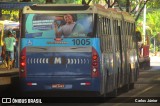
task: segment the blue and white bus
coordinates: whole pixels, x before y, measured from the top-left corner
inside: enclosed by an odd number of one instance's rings
[[[64,5],[40,4],[42,5],[26,6],[24,7],[21,16],[21,31],[20,54],[20,66],[19,70],[21,83],[25,91],[57,91],[55,90],[64,91],[91,92],[99,95],[100,96],[107,96],[107,93],[112,92],[116,95],[119,88],[124,88],[128,90],[132,87],[134,87],[134,83],[137,79],[138,75],[138,68],[136,39],[134,34],[135,28],[134,20],[129,14],[121,12],[117,12],[111,9],[106,9],[99,5],[87,6],[89,5]],[[74,16],[74,22],[81,25],[84,30],[80,32],[72,30],[74,25],[69,29],[68,27],[67,31],[71,30],[72,31],[73,32],[66,36],[63,32],[62,27],[67,24],[64,17],[69,14]],[[61,31],[61,36],[57,36],[56,33]],[[57,29],[54,27],[57,26]]]

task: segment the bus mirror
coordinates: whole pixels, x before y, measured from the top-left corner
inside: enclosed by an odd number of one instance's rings
[[[137,31],[136,32],[136,38],[137,42],[141,42],[142,40],[141,32]]]

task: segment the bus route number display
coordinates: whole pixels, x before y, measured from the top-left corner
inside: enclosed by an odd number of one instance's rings
[[[91,44],[90,39],[74,39],[72,40],[74,45],[90,45]]]

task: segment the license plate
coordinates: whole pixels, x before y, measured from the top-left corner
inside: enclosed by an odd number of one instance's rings
[[[64,88],[64,84],[52,84],[52,88]]]

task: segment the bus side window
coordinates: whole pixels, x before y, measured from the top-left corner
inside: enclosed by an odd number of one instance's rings
[[[105,29],[106,31],[105,22],[105,17],[102,17],[102,29],[103,41],[104,46],[104,50],[105,52],[107,47],[106,42],[106,33]]]
[[[97,30],[98,28],[98,37],[100,38],[100,42],[101,46],[100,46],[103,53],[104,51],[104,37],[103,39],[104,36],[102,34],[102,16],[98,16],[98,22],[97,26],[98,24]]]

